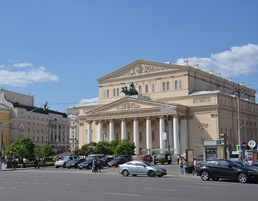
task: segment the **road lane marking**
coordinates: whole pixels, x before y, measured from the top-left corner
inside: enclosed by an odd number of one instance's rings
[[[148,190],[152,190],[165,191],[176,191],[178,190],[168,189],[163,189],[149,188],[143,188],[141,189]]]
[[[180,187],[187,188],[185,187],[190,188],[211,188],[209,187],[204,186],[206,187],[203,186],[190,186],[182,185],[178,185],[178,187]]]
[[[115,193],[103,192],[103,194],[116,195],[129,196],[141,196],[139,195],[133,194],[129,194]]]

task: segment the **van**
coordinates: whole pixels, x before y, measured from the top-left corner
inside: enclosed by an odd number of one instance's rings
[[[103,154],[91,154],[87,156],[86,160],[93,160],[95,158],[99,158],[100,159],[106,156]]]
[[[232,152],[229,156],[229,160],[234,161],[238,161],[239,159],[239,153],[241,152],[233,151]]]

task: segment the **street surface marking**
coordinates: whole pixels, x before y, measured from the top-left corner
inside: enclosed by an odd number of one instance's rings
[[[149,190],[153,190],[166,191],[176,191],[178,190],[168,189],[163,189],[149,188],[143,188],[141,189]]]
[[[115,193],[103,192],[103,194],[116,195],[129,196],[139,196],[141,195],[131,194],[127,194]]]
[[[182,185],[178,185],[178,187],[181,187],[186,188],[184,187],[193,188],[209,188],[211,187],[198,186],[188,186]]]

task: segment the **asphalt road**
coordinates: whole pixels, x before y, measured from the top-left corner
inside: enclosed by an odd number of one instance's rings
[[[103,169],[101,173],[93,173],[89,170],[84,170],[48,167],[39,169],[23,169],[12,171],[0,171],[0,201],[80,201],[84,200],[91,201],[112,201],[116,200],[131,201],[135,200],[140,201],[146,200],[151,201],[173,200],[178,201],[211,201],[216,200],[231,201],[256,200],[256,191],[258,188],[258,184],[254,183],[241,184],[237,182],[224,180],[222,181],[202,181],[199,177],[190,175],[179,175],[178,165],[164,165],[169,174],[161,178],[157,177],[152,178],[145,176],[131,177],[133,176],[124,177],[118,173],[117,168],[114,170],[107,168]]]

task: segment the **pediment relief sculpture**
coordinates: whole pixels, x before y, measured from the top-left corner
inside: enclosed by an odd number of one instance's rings
[[[141,106],[131,102],[128,102],[124,103],[120,105],[115,109],[119,110],[123,110],[134,109],[141,108]]]
[[[125,77],[138,75],[143,74],[147,74],[156,72],[165,71],[172,70],[167,68],[161,67],[153,66],[142,64],[140,64],[134,67],[130,70],[121,74],[122,75],[115,76],[118,77]]]

